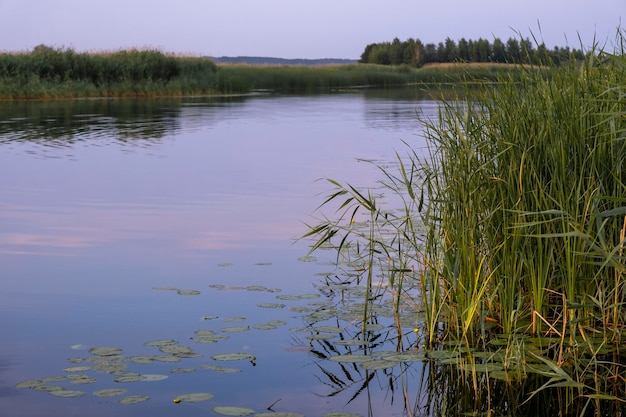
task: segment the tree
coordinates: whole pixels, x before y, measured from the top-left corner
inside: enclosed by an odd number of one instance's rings
[[[465,38],[461,38],[458,43],[457,49],[458,51],[458,59],[465,62],[469,62],[470,60],[469,44]]]
[[[454,62],[458,60],[458,52],[456,44],[451,38],[447,37],[445,41],[445,47],[444,45],[445,53],[445,62]]]
[[[506,62],[506,51],[504,43],[498,38],[495,38],[493,42],[492,51],[492,60],[493,62],[502,63]]]

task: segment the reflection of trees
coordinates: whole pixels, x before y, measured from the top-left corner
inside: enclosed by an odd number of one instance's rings
[[[144,146],[158,143],[166,136],[174,134],[182,129],[182,118],[190,116],[197,122],[205,124],[219,120],[219,116],[214,110],[227,106],[242,99],[225,98],[207,99],[186,99],[184,103],[181,98],[161,98],[157,99],[100,99],[10,102],[0,103],[0,145],[18,142],[27,142],[49,147],[70,147],[80,142],[94,143],[104,138],[121,142],[126,145],[137,145]],[[194,111],[184,111],[187,104]]]

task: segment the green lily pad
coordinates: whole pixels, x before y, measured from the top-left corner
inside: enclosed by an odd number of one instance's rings
[[[141,364],[149,364],[154,362],[154,358],[153,357],[143,356],[134,356],[128,358],[129,361],[134,363]]]
[[[217,406],[213,407],[213,411],[219,414],[229,416],[246,416],[254,413],[254,410],[247,408],[240,407],[224,406]]]
[[[193,349],[189,347],[180,345],[165,345],[159,347],[159,351],[160,351],[164,353],[174,354],[187,353],[193,353]]]
[[[201,293],[200,291],[196,290],[185,290],[181,289],[176,292],[180,295],[188,296],[193,295],[200,295]]]
[[[38,386],[44,385],[45,382],[41,380],[32,380],[28,381],[24,381],[17,384],[14,386],[17,388],[23,389],[24,388],[34,388]]]
[[[119,401],[120,404],[132,404],[144,402],[148,400],[150,396],[145,395],[141,396],[135,396],[129,396],[124,398]]]
[[[211,399],[214,395],[210,393],[193,393],[189,394],[185,394],[177,397],[181,402],[199,402]]]
[[[268,324],[256,324],[252,326],[256,329],[263,330],[272,330],[277,329],[277,326]]]
[[[269,290],[265,287],[263,286],[250,286],[243,288],[248,291],[265,291]]]
[[[217,354],[213,356],[212,355],[212,359],[220,361],[229,361],[244,360],[248,360],[252,361],[256,359],[254,355],[246,353],[228,353],[226,354]]]
[[[338,362],[359,363],[373,360],[370,356],[350,354],[344,354],[346,355],[342,355],[330,357],[327,359]]]
[[[70,383],[75,384],[86,384],[95,383],[97,380],[93,378],[86,376],[80,376],[78,377],[70,378]]]
[[[114,347],[106,346],[100,346],[98,347],[94,347],[90,349],[89,348],[89,353],[93,355],[100,356],[113,356],[120,355],[123,351],[122,349]]]
[[[64,369],[64,370],[62,371],[71,373],[76,372],[83,372],[88,370],[92,368],[91,367],[85,366],[79,366],[75,367],[69,367]]]
[[[85,392],[73,390],[61,389],[62,390],[57,390],[49,391],[49,394],[59,397],[69,398],[80,397],[85,395],[86,393]]]
[[[157,347],[169,345],[175,345],[179,343],[175,340],[169,339],[159,339],[161,340],[157,340],[149,341],[144,343],[144,346],[157,346]]]
[[[277,309],[278,308],[283,308],[287,306],[285,304],[277,303],[259,303],[261,304],[257,304],[257,306],[263,308],[267,308],[271,309],[273,308]]]
[[[229,368],[223,367],[216,365],[203,364],[199,366],[202,367],[200,368],[211,370],[220,373],[237,373],[241,372],[241,370],[236,368]]]
[[[128,391],[124,389],[102,389],[93,392],[93,395],[103,397],[109,397],[121,395],[125,394]]]
[[[49,392],[54,391],[58,391],[65,390],[65,388],[61,386],[40,385],[39,385],[31,387],[33,388],[33,389],[41,391],[47,391]]]
[[[122,383],[126,383],[142,381],[144,376],[140,374],[135,374],[131,375],[127,375],[119,376],[113,379],[114,382]]]
[[[370,360],[362,363],[361,366],[363,369],[372,370],[376,370],[381,369],[390,368],[396,365],[397,365],[398,362],[387,360]]]
[[[175,369],[170,369],[170,371],[169,372],[173,374],[179,374],[195,372],[197,370],[194,368],[173,368]]]
[[[151,382],[163,380],[168,378],[168,376],[167,375],[153,374],[146,374],[142,375],[141,381],[144,381]]]
[[[342,328],[331,326],[319,326],[314,328],[314,330],[317,332],[334,333],[342,333],[344,330]]]
[[[222,320],[225,322],[235,322],[244,321],[247,319],[244,317],[229,317]]]
[[[248,331],[250,330],[250,327],[248,326],[238,326],[236,327],[229,327],[223,328],[219,331],[227,333],[232,333]]]

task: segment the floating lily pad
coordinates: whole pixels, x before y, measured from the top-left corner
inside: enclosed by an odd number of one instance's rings
[[[193,295],[200,295],[201,293],[200,291],[196,290],[185,290],[181,289],[176,292],[180,295],[188,296]]]
[[[219,318],[219,316],[204,316],[200,319],[206,321],[211,320],[215,320]]]
[[[348,346],[366,346],[370,343],[369,342],[361,340],[351,339],[345,339],[347,340],[343,340],[335,341],[334,343],[335,345]]]
[[[102,389],[93,392],[93,395],[103,397],[109,397],[121,395],[125,394],[128,391],[124,389]]]
[[[199,402],[211,399],[214,395],[210,393],[193,393],[189,394],[185,394],[177,397],[181,402]]]
[[[277,326],[269,324],[256,324],[252,326],[256,329],[263,330],[272,330],[277,329]]]
[[[250,330],[250,327],[248,326],[239,326],[237,327],[229,327],[223,328],[222,327],[221,332],[229,333],[232,333],[248,331]]]
[[[168,376],[167,375],[153,374],[146,374],[142,375],[141,381],[144,381],[151,382],[163,380],[168,378]]]
[[[344,354],[346,355],[342,355],[330,357],[327,359],[338,362],[359,363],[362,362],[371,361],[372,359],[370,356],[350,354]]]
[[[259,262],[254,264],[257,266],[270,266],[273,264],[270,262]]]
[[[313,262],[317,261],[317,257],[309,255],[307,256],[303,256],[297,259],[300,261],[303,262]]]
[[[15,387],[20,389],[25,388],[34,388],[38,386],[44,385],[44,381],[40,380],[31,380],[29,381],[25,381],[18,383]]]
[[[236,368],[227,368],[215,365],[203,364],[199,366],[202,367],[200,368],[211,370],[220,373],[237,373],[241,372],[241,370]]]
[[[135,374],[133,375],[127,375],[119,376],[113,379],[114,382],[122,383],[126,383],[142,381],[143,379],[143,375],[139,374]]]
[[[254,410],[247,408],[240,407],[224,406],[216,406],[218,407],[213,407],[213,411],[217,413],[222,415],[233,416],[246,416],[254,413]]]
[[[171,355],[157,355],[152,358],[156,361],[163,362],[179,362],[181,359],[179,357]]]
[[[82,376],[78,377],[70,378],[70,383],[75,384],[86,384],[95,383],[97,380],[94,378],[89,377],[85,376]]]
[[[282,320],[271,320],[273,321],[269,321],[267,324],[274,326],[279,326],[286,325],[287,323],[286,321]]]
[[[69,367],[64,369],[64,372],[70,372],[68,373],[79,372],[83,372],[88,370],[92,368],[91,367],[85,366],[80,366],[76,367]]]
[[[121,363],[117,363],[101,362],[103,363],[98,363],[93,366],[92,369],[99,372],[113,373],[118,372],[124,371],[127,367],[125,364]]]
[[[100,356],[113,356],[120,355],[123,351],[122,349],[114,347],[106,346],[100,346],[98,347],[94,347],[90,349],[89,348],[89,353],[93,355]]]
[[[164,353],[174,354],[187,353],[193,353],[193,349],[189,347],[180,345],[165,345],[159,347],[159,350]]]
[[[225,361],[248,360],[255,360],[256,358],[254,355],[246,353],[230,353],[226,354],[219,354],[212,356],[212,360]]]
[[[330,326],[319,326],[314,328],[314,330],[318,332],[333,333],[342,333],[343,331],[343,329],[338,327]]]
[[[42,385],[32,386],[33,389],[41,391],[47,391],[49,392],[54,391],[58,391],[65,390],[65,388],[61,386]]]
[[[157,347],[169,345],[175,345],[179,343],[175,340],[169,339],[159,339],[161,340],[157,340],[149,341],[144,343],[144,346],[155,346]]]
[[[169,372],[173,374],[179,374],[195,372],[197,370],[194,368],[173,368],[175,369],[171,369]]]
[[[144,395],[142,396],[129,396],[119,401],[120,404],[132,404],[144,402],[148,400],[150,396]]]
[[[323,334],[319,334],[307,335],[306,338],[310,340],[326,340],[331,339],[337,337],[335,334],[325,333],[321,333]]]
[[[287,306],[285,304],[275,303],[261,303],[256,305],[259,307],[264,308],[283,308]]]
[[[247,319],[244,317],[229,317],[224,319],[224,322],[235,322],[244,321]]]
[[[259,286],[253,285],[254,286],[249,286],[245,287],[245,290],[250,291],[265,291],[269,290],[267,288],[263,286]]]
[[[361,366],[364,369],[371,370],[375,370],[389,368],[395,366],[398,362],[387,360],[370,360],[362,363]]]
[[[143,356],[134,356],[128,358],[129,361],[134,363],[141,364],[149,364],[154,362],[154,358],[153,357]]]
[[[234,265],[231,263],[221,263],[217,265],[219,266],[217,267],[230,267]]]
[[[49,391],[49,394],[59,397],[69,398],[80,397],[85,395],[87,393],[80,391],[74,390],[60,389],[62,390],[57,390]]]

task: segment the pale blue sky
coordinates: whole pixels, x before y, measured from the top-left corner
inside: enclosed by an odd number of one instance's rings
[[[622,17],[626,15],[626,0],[527,0],[523,1],[497,0],[376,0],[221,0],[117,0],[99,1],[77,0],[0,0],[0,51],[24,51],[42,43],[57,47],[70,47],[80,51],[116,50],[129,47],[157,48],[163,51],[197,55],[224,56],[252,55],[291,58],[358,58],[367,44],[415,37],[426,43],[437,43],[449,37],[455,40],[499,37],[503,40],[517,36],[516,31],[529,38],[533,34],[543,39],[548,47],[563,46],[580,47],[579,34],[585,47],[592,43],[594,36],[601,42],[613,41]]]

